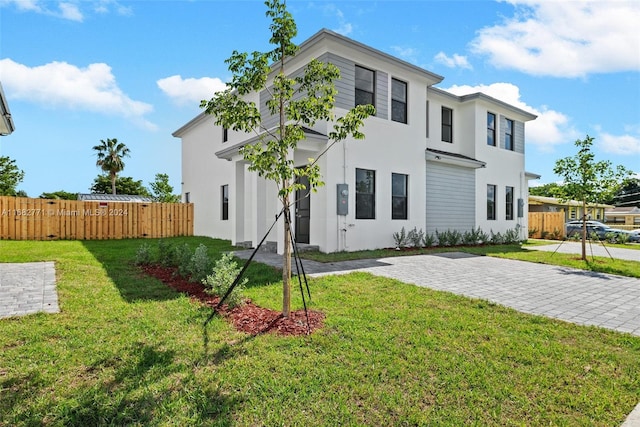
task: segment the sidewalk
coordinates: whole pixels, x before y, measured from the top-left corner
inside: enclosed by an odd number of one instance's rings
[[[640,262],[640,250],[615,247],[595,241],[592,242],[586,241],[586,254],[589,259],[593,256],[598,256],[603,257],[635,261]],[[551,243],[547,245],[535,246],[536,245],[526,246],[527,250],[533,250],[555,252],[569,254],[582,254],[581,243],[572,241],[559,241],[556,243]]]
[[[0,263],[0,318],[16,316],[40,312],[55,313],[60,312],[59,308],[55,282],[55,269],[54,262],[33,262],[31,263]]]

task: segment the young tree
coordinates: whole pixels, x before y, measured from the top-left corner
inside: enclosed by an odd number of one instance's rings
[[[142,180],[134,181],[133,177],[117,177],[115,184],[117,194],[150,196],[148,189],[143,184]],[[98,175],[94,180],[93,184],[90,188],[90,192],[97,194],[108,194],[112,189],[112,182],[109,176],[105,175]],[[112,194],[116,194],[114,191]]]
[[[619,182],[632,173],[621,166],[614,168],[610,161],[596,161],[594,153],[592,152],[593,138],[587,135],[585,140],[576,140],[575,144],[578,148],[578,153],[573,156],[557,160],[553,172],[562,177],[564,182],[559,189],[561,199],[566,200],[573,199],[581,202],[585,214],[582,219],[583,223],[582,232],[582,259],[586,261],[586,242],[587,232],[586,223],[587,219],[586,212],[587,203],[600,203],[610,197],[611,192],[616,190]]]
[[[108,173],[111,181],[111,188],[112,194],[116,194],[116,180],[117,174],[123,170],[125,166],[123,159],[123,157],[129,157],[130,151],[124,143],[120,143],[115,139],[100,140],[100,144],[93,147],[92,149],[96,151],[97,158],[96,165],[102,169],[106,173]]]
[[[291,207],[290,195],[296,190],[305,188],[296,178],[307,177],[312,191],[323,184],[318,164],[312,158],[306,167],[295,169],[291,154],[299,142],[305,138],[303,126],[312,128],[319,120],[333,124],[333,130],[328,133],[328,146],[348,138],[363,139],[364,135],[359,130],[364,120],[375,112],[373,105],[357,106],[338,119],[333,114],[336,90],[333,82],[339,78],[339,69],[332,64],[326,64],[314,59],[307,64],[302,75],[293,79],[288,77],[285,68],[286,58],[295,56],[298,48],[291,40],[297,35],[297,27],[283,0],[266,0],[267,17],[271,18],[271,37],[269,41],[275,48],[267,52],[240,53],[235,50],[226,62],[232,74],[232,79],[226,90],[216,93],[212,100],[200,102],[206,113],[214,115],[216,124],[228,129],[256,134],[260,139],[257,143],[243,147],[241,153],[249,165],[249,170],[254,171],[261,177],[275,182],[278,189],[278,197],[285,215],[283,257],[283,304],[282,315],[288,318],[290,311],[291,248],[289,212]],[[268,129],[263,126],[260,111],[254,102],[247,102],[243,97],[250,93],[265,90],[271,95],[267,105],[270,114],[279,116],[277,129]]]
[[[24,172],[17,167],[15,160],[10,159],[8,156],[0,156],[0,195],[7,196],[17,196],[16,188],[19,183],[23,181],[24,177]]]
[[[155,175],[155,181],[150,184],[153,199],[158,202],[169,203],[178,203],[180,200],[180,196],[173,194],[173,187],[169,183],[169,178],[168,174],[159,173]]]

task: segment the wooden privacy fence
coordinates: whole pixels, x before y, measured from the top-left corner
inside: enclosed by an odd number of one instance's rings
[[[528,217],[528,221],[529,237],[534,238],[554,237],[561,238],[565,236],[565,212],[529,212]]]
[[[57,200],[26,198],[0,196],[0,239],[25,240],[47,240],[62,239],[81,240],[138,238],[145,237],[152,238],[193,235],[193,204],[175,203],[136,203],[128,202]]]

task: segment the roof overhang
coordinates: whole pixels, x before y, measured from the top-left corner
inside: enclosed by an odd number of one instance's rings
[[[304,129],[305,138],[298,142],[296,149],[298,150],[317,151],[323,148],[326,144],[328,140],[327,136],[307,128]],[[255,144],[261,141],[269,139],[268,133],[264,133],[225,148],[215,153],[216,157],[230,161],[240,155],[240,149],[245,146]]]
[[[455,153],[451,153],[432,149],[426,149],[425,153],[425,157],[427,161],[437,162],[447,164],[463,167],[477,169],[486,167],[486,163],[466,156]]]
[[[12,133],[15,129],[11,114],[0,82],[0,135],[4,136]]]
[[[525,178],[528,180],[536,180],[541,178],[541,175],[530,172],[526,172],[525,170]]]

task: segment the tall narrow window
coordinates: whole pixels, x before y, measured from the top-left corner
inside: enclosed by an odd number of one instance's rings
[[[489,184],[487,187],[487,220],[496,220],[496,185]]]
[[[426,115],[425,120],[426,134],[426,138],[429,138],[429,117],[430,105],[428,99],[426,102]]]
[[[392,79],[392,120],[398,122],[407,124],[407,83],[396,79]]]
[[[224,220],[228,220],[229,216],[229,194],[228,185],[225,185],[221,186],[221,219]]]
[[[505,135],[505,149],[514,151],[513,140],[513,133],[514,125],[513,120],[507,119],[506,118]]]
[[[495,114],[488,112],[487,115],[487,145],[492,146],[496,146],[496,125],[495,127],[496,122],[496,118]]]
[[[186,192],[185,195],[185,203],[190,203],[190,192]]]
[[[356,219],[375,219],[375,170],[356,169]]]
[[[505,195],[505,209],[506,207],[505,213],[506,211],[505,218],[507,220],[513,220],[514,218],[514,187],[507,186],[506,188]]]
[[[443,106],[441,110],[442,114],[442,141],[452,143],[453,139],[453,110]]]
[[[225,127],[223,127],[223,142],[227,142],[228,140],[228,129]]]
[[[375,106],[375,71],[362,67],[355,65],[355,105],[366,105],[370,104]]]
[[[407,213],[408,211],[408,175],[402,174],[392,173],[392,219],[402,219],[406,220],[408,217]]]

